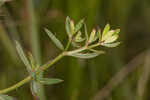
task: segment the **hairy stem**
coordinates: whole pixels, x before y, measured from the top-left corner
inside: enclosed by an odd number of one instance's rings
[[[16,89],[19,87],[20,87],[26,83],[32,80],[32,78],[33,77],[29,76],[27,77],[21,81],[14,85],[2,90],[0,90],[0,94],[4,94]],[[42,66],[41,66],[39,70],[36,71],[36,74],[38,74],[42,71],[44,71],[50,67],[58,61],[63,57],[65,56],[65,53],[64,52],[62,53],[55,58],[54,60],[50,61]]]

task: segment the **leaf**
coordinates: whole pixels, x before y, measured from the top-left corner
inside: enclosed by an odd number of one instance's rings
[[[81,42],[85,40],[85,39],[81,37],[81,33],[82,34],[80,30],[77,35],[75,37],[75,42]]]
[[[74,31],[75,29],[73,20],[70,20],[71,33],[74,34],[75,32]]]
[[[67,15],[66,20],[65,28],[66,26],[66,31],[69,37],[72,35],[72,31],[70,21],[70,19]]]
[[[35,70],[36,67],[35,62],[33,55],[29,52],[29,54],[30,64],[33,70]]]
[[[61,82],[62,82],[64,81],[60,79],[50,78],[40,78],[38,81],[42,84],[48,85],[57,84]]]
[[[111,25],[107,24],[104,29],[102,35],[103,38],[109,30],[110,28],[110,26]]]
[[[32,72],[32,69],[30,64],[26,56],[25,55],[25,54],[20,44],[16,41],[16,48],[19,55],[21,59],[25,65],[27,69],[27,70],[29,73]]]
[[[75,33],[79,31],[83,25],[84,21],[84,19],[82,19],[76,24],[75,29]]]
[[[109,47],[113,48],[114,47],[118,46],[120,43],[121,42],[117,42],[113,43],[110,43],[106,44],[108,43],[101,44],[102,46]]]
[[[7,95],[4,95],[0,94],[0,100],[16,100],[12,97]]]
[[[89,49],[89,50],[98,54],[104,54],[105,52],[101,50]]]
[[[101,31],[102,30],[98,29],[99,41],[100,43],[102,36],[101,35]]]
[[[68,56],[73,56],[74,57],[86,59],[93,58],[99,55],[100,54],[94,53],[75,53]]]
[[[86,39],[86,43],[87,43],[89,38],[88,37],[87,27],[85,23],[84,25],[85,35]]]
[[[117,35],[113,35],[113,36],[108,38],[103,42],[106,43],[111,43],[117,40],[119,36]]]
[[[37,98],[38,89],[37,85],[35,81],[31,81],[30,87],[31,91],[35,98],[36,96]]]
[[[101,33],[100,28],[96,33],[94,38],[93,41],[94,43],[98,38],[100,41],[101,36]]]
[[[114,30],[110,30],[109,33],[108,31],[106,35],[102,37],[102,41],[103,41],[109,38],[113,35],[115,31]]]
[[[45,29],[46,32],[53,42],[54,44],[55,42],[55,44],[59,49],[64,50],[64,47],[60,41],[54,36],[52,32],[47,29]]]
[[[96,31],[94,28],[91,33],[89,38],[88,43],[92,43],[93,42],[95,37]]]
[[[116,29],[114,33],[114,35],[119,34],[120,33],[120,29]]]

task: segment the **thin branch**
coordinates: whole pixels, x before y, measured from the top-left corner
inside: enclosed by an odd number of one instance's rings
[[[20,87],[26,83],[32,80],[31,76],[26,77],[24,80],[23,80],[14,85],[2,90],[0,90],[0,94],[4,94],[16,89],[19,87]],[[50,61],[46,64],[42,66],[41,67],[39,70],[37,70],[36,74],[38,74],[42,71],[44,71],[50,67],[63,57],[65,56],[64,53],[61,53],[61,54],[57,56],[54,60]]]

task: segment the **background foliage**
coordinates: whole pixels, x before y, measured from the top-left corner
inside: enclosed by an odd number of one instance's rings
[[[38,64],[43,64],[49,60],[53,58],[60,52],[50,40],[44,31],[45,27],[57,33],[55,34],[65,45],[67,38],[65,30],[65,20],[66,16],[69,16],[77,22],[82,18],[85,18],[89,32],[93,27],[99,26],[103,29],[105,24],[110,23],[111,27],[116,29],[117,28],[121,28],[120,40],[122,43],[120,46],[112,49],[106,49],[107,53],[104,55],[99,56],[93,59],[85,60],[78,59],[70,57],[66,57],[60,61],[47,71],[44,74],[44,76],[61,78],[65,81],[60,84],[45,87],[46,97],[50,100],[89,100],[93,98],[98,92],[110,83],[110,85],[102,91],[103,96],[109,92],[105,91],[111,91],[107,96],[106,100],[133,100],[137,99],[142,100],[144,99],[147,100],[150,98],[148,94],[150,87],[146,84],[149,84],[150,56],[149,52],[150,32],[150,4],[149,0],[79,0],[33,0],[33,2],[30,0],[13,0],[5,3],[0,9],[0,69],[0,89],[5,88],[19,81],[24,78],[27,74],[26,70],[24,65],[19,58],[16,52],[14,40],[18,40],[26,50],[26,52],[31,51],[35,57]],[[30,93],[29,84],[28,84],[16,90],[9,93],[9,95],[15,97],[19,100],[33,100],[32,96]],[[112,77],[117,74],[118,76],[111,81]],[[122,71],[125,68],[127,70]],[[121,70],[122,72],[118,74]],[[112,87],[113,89],[111,92]]]

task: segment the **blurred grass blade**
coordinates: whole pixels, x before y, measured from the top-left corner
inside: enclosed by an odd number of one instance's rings
[[[111,25],[107,24],[104,29],[102,35],[103,38],[109,30],[110,28],[110,26]]]
[[[4,4],[5,0],[0,0],[0,7]]]
[[[55,42],[55,44],[59,49],[64,50],[64,47],[60,41],[54,36],[52,32],[47,29],[45,29],[46,32],[53,42],[54,44]]]
[[[37,80],[42,84],[48,85],[57,84],[61,82],[62,82],[64,81],[60,79],[50,78],[41,78]]]
[[[99,55],[98,53],[75,53],[68,56],[71,56],[84,59],[88,59],[93,58]]]
[[[19,55],[21,59],[25,65],[27,69],[27,70],[29,73],[32,72],[31,66],[26,56],[25,55],[25,54],[20,44],[16,41],[16,48]]]
[[[16,100],[12,97],[7,95],[4,95],[0,94],[0,100]]]
[[[82,19],[76,24],[75,29],[75,33],[79,31],[83,25],[84,19]]]
[[[102,46],[109,47],[111,47],[112,48],[117,46],[121,43],[119,42],[114,42],[116,43],[112,43],[106,44],[108,43],[101,44]]]
[[[66,31],[69,37],[72,35],[72,31],[70,21],[70,19],[68,15],[66,18],[65,28],[66,26]]]

